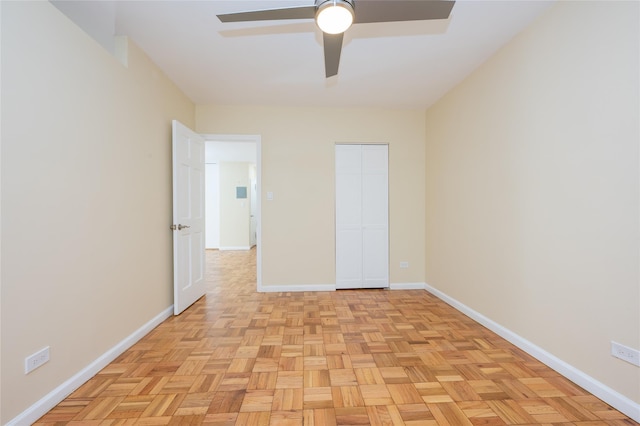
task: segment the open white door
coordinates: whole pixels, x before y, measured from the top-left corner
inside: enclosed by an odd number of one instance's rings
[[[204,139],[200,136],[179,122],[175,120],[172,122],[173,170],[173,248],[174,278],[174,315],[178,315],[205,294],[204,268],[205,242],[204,225],[205,221],[204,210]]]

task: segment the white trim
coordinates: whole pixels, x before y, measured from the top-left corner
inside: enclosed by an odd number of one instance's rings
[[[200,134],[207,141],[238,142],[252,142],[256,144],[256,153],[257,195],[256,218],[257,222],[256,237],[257,246],[256,253],[256,267],[257,289],[258,293],[262,291],[262,237],[261,231],[262,227],[262,215],[261,211],[262,205],[261,197],[262,191],[262,160],[261,135],[257,134]],[[219,249],[224,251],[224,248]]]
[[[247,246],[228,246],[224,247],[219,247],[219,250],[222,251],[235,251],[242,250],[246,251],[251,249],[251,247]]]
[[[328,291],[336,291],[336,287],[335,284],[312,284],[308,285],[273,285],[263,286],[257,291],[262,292],[305,292]]]
[[[432,294],[477,322],[489,329],[567,378],[637,422],[640,422],[640,404],[623,395],[552,354],[508,329],[437,289],[425,283],[425,289]]]
[[[389,287],[390,290],[424,290],[425,288],[425,283],[391,283]]]
[[[247,134],[200,134],[206,141],[223,142],[256,142],[261,139],[261,135]]]
[[[77,373],[50,392],[42,398],[6,424],[6,426],[19,426],[27,424],[32,424],[62,401],[74,391],[94,376],[101,370],[132,346],[162,322],[173,315],[173,305],[171,305],[130,335],[110,349]]]

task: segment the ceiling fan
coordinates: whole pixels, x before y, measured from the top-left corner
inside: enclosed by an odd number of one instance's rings
[[[318,26],[323,32],[325,70],[326,78],[337,75],[342,47],[344,32],[353,24],[444,19],[448,18],[455,2],[451,0],[316,0],[314,5],[242,12],[217,15],[221,22],[234,22],[295,19],[315,19]]]

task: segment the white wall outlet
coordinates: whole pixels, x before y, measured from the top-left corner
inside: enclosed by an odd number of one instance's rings
[[[50,347],[48,346],[39,351],[25,358],[25,374],[27,374],[49,361],[50,353],[49,354]]]
[[[407,269],[405,268],[409,268],[409,262],[407,261],[404,261],[400,262],[400,268]]]
[[[611,354],[615,357],[623,360],[640,367],[640,351],[623,345],[613,341],[611,341]]]

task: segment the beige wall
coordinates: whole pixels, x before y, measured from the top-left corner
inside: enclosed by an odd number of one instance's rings
[[[611,339],[640,350],[639,233],[639,129],[638,2],[560,2],[427,112],[426,182],[427,186],[426,255],[426,282],[542,348],[631,399],[640,403],[640,369],[610,356]]]
[[[2,221],[1,225],[2,267],[1,311],[2,315],[2,423],[13,418],[172,304],[171,217],[171,118],[176,118],[193,127],[194,106],[135,46],[130,45],[128,70],[47,2],[2,2]],[[47,345],[51,346],[51,362],[27,375],[23,373],[25,357]]]
[[[337,142],[367,143],[372,142],[389,143],[390,175],[390,277],[392,283],[424,282],[424,152],[425,124],[424,111],[404,110],[260,107],[232,107],[198,106],[196,110],[196,130],[201,133],[236,134],[260,134],[262,138],[262,201],[263,285],[312,285],[335,284],[334,147]],[[410,269],[399,269],[399,261],[410,261]],[[274,201],[266,201],[266,191],[274,192]]]
[[[221,162],[219,166],[220,186],[220,248],[250,248],[250,242],[250,163],[244,162]],[[236,187],[247,187],[247,199],[236,199]]]

